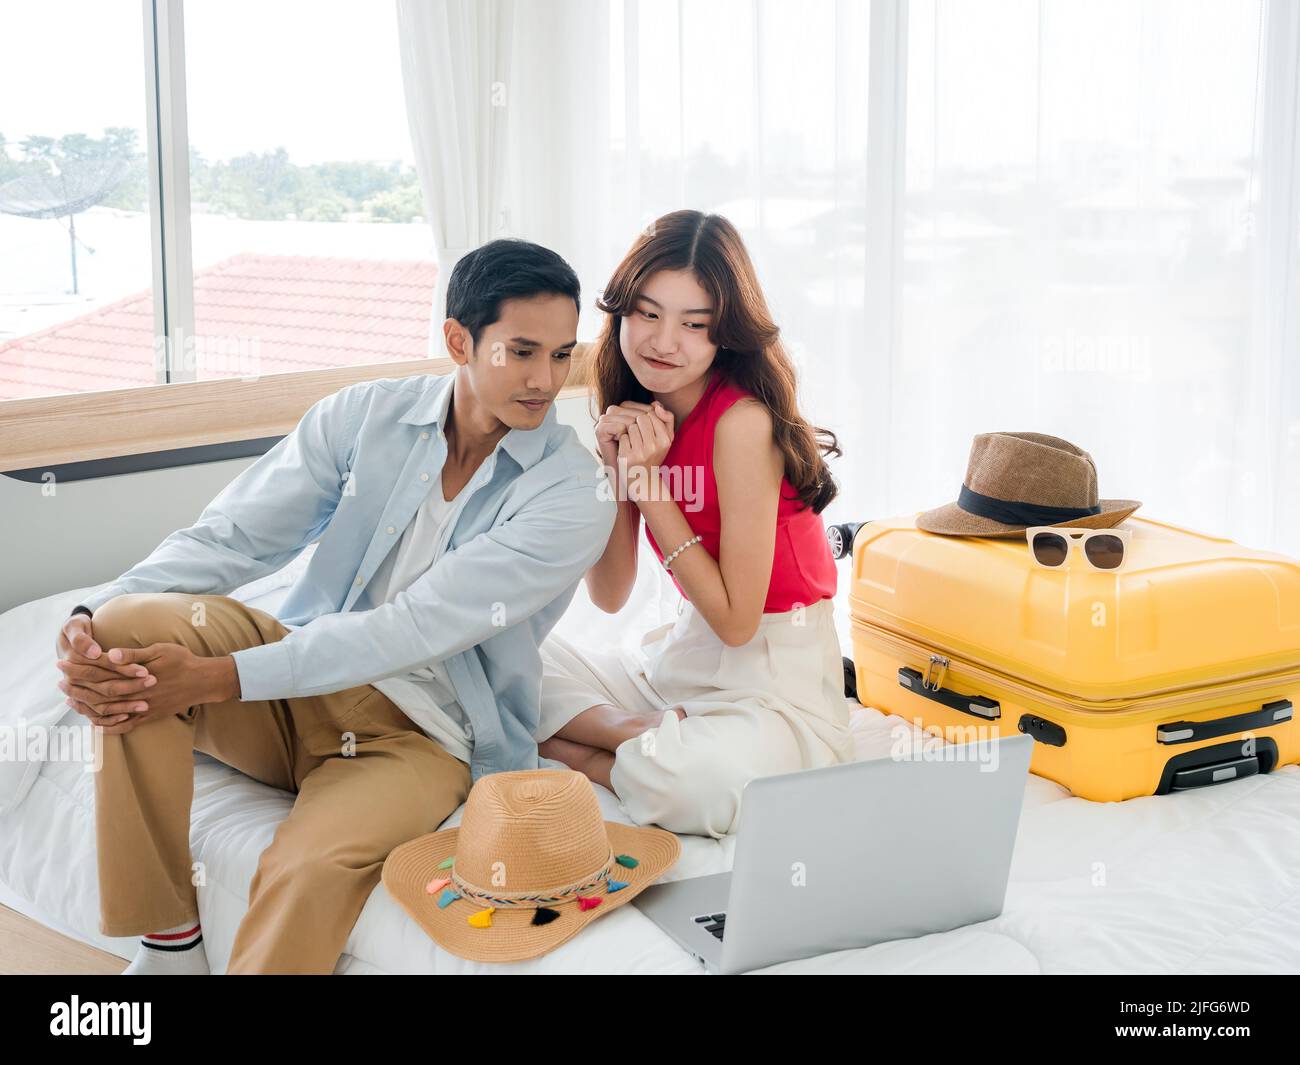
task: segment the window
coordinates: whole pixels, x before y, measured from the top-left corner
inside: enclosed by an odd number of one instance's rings
[[[241,0],[189,0],[185,5],[194,343],[176,346],[193,364],[193,376],[181,369],[182,379],[209,379],[378,363],[427,357],[436,266],[407,126],[394,7],[360,0],[335,0],[306,7]]]
[[[925,397],[926,419],[898,419],[896,439],[915,454],[932,458],[931,496],[942,497],[948,452],[929,427],[935,422],[956,426],[967,437],[991,425],[1019,427],[1042,411],[1053,412],[1059,434],[1085,443],[1103,470],[1121,470],[1152,512],[1211,529],[1225,520],[1212,510],[1235,490],[1240,475],[1231,462],[1240,413],[1219,398],[1235,394],[1250,352],[1254,290],[1252,209],[1260,184],[1257,113],[1262,85],[1261,4],[1234,1],[1061,4],[918,0],[910,5],[907,174],[900,390]],[[999,389],[985,389],[991,367],[998,367]],[[1169,454],[1190,456],[1174,470],[1166,466]],[[1122,436],[1096,428],[1124,424]]]
[[[0,400],[129,387],[155,382],[150,220],[148,200],[144,50],[139,0],[52,0],[48,3],[12,5],[4,12],[5,31],[0,37],[0,122]]]
[[[0,46],[0,324],[0,401],[427,358],[436,265],[410,145],[393,7],[353,0],[301,5],[228,0],[58,0],[10,8]]]

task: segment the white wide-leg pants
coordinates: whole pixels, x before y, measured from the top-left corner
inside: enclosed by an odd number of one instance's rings
[[[720,837],[736,831],[743,787],[750,779],[853,760],[853,750],[848,728],[850,705],[843,693],[843,667],[831,600],[763,616],[754,638],[738,648],[725,645],[687,600],[678,619],[644,634],[639,648],[590,649],[553,632],[541,646],[543,674],[538,742],[550,738],[583,710],[602,702],[664,717],[658,726],[619,745],[610,780],[632,819],[674,831]],[[687,712],[684,720],[667,711],[680,705]]]

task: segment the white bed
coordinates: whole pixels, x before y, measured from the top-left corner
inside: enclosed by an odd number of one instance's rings
[[[992,921],[948,932],[775,966],[767,972],[1151,973],[1300,972],[1300,767],[1288,766],[1269,774],[1192,792],[1103,804],[1077,799],[1052,782],[1030,776],[1003,915]],[[136,939],[110,939],[98,934],[93,777],[76,761],[0,761],[0,902],[68,935],[128,959],[134,955]],[[700,973],[702,968],[633,907],[622,908],[544,958],[503,967],[463,961],[437,947],[388,896],[381,883],[364,909],[335,971],[342,973],[601,972]],[[196,753],[191,849],[207,870],[198,898],[208,957],[216,973],[224,970],[259,854],[291,807],[292,795],[264,786],[207,757]],[[52,649],[58,625],[86,589],[74,589],[0,614],[0,725],[85,721],[63,705]],[[734,841],[682,836],[682,857],[668,876],[673,879],[728,869]],[[855,705],[853,725],[860,758],[887,754],[898,719]],[[234,594],[263,609],[273,609],[307,557]],[[582,632],[594,611],[580,591],[560,630]],[[613,794],[597,789],[608,819],[628,821]],[[648,599],[622,616],[626,624],[638,624],[659,607]]]

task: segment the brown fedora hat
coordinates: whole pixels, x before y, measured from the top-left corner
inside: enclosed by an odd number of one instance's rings
[[[459,828],[430,833],[407,842],[390,851],[381,873],[386,890],[437,943],[461,958],[480,961],[514,961],[538,957],[570,939],[594,920],[630,901],[674,864],[681,850],[676,835],[661,829],[604,821],[590,779],[572,770],[540,769],[489,774],[479,778],[470,791]]]
[[[1089,453],[1062,438],[1031,432],[996,432],[976,435],[972,443],[966,476],[957,501],[916,515],[916,528],[945,535],[1013,538],[1024,534],[1027,527],[1056,525],[1106,529],[1119,524],[1141,506],[1141,501],[1126,499],[1099,499],[1096,467]]]

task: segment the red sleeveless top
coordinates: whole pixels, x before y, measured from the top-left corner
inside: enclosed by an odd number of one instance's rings
[[[714,432],[718,420],[736,401],[751,393],[736,386],[715,368],[704,393],[679,426],[661,467],[670,489],[693,533],[702,536],[700,544],[715,560],[719,560],[721,520],[713,461]],[[836,591],[837,573],[820,514],[803,505],[787,478],[782,476],[773,563],[764,613],[786,612],[801,604],[809,606],[825,598],[833,598]],[[646,535],[657,557],[662,561],[664,554],[646,525]],[[686,594],[669,570],[680,593]]]

